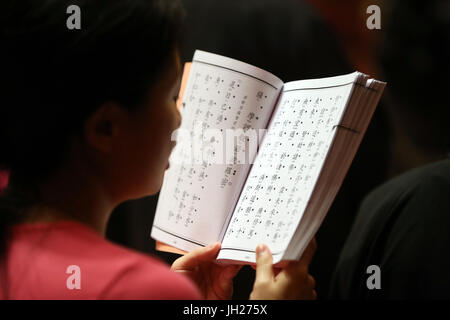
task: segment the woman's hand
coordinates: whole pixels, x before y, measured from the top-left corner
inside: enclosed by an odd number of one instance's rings
[[[306,249],[299,261],[293,261],[283,268],[275,275],[274,273],[272,255],[266,245],[259,245],[256,249],[256,275],[253,290],[250,296],[251,300],[291,299],[301,299],[314,300],[317,296],[314,289],[315,285],[315,281],[313,277],[308,274],[308,267],[316,249],[316,243],[314,238]]]
[[[175,260],[170,269],[176,272],[183,273],[194,281],[200,290],[204,299],[231,299],[233,291],[233,279],[240,269],[242,267],[238,265],[232,265],[224,266],[214,263],[221,246],[219,242],[203,248],[197,249]]]

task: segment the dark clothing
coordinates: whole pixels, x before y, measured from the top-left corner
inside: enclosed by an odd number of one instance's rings
[[[330,298],[345,299],[399,299],[450,298],[450,158],[408,172],[386,183],[368,195],[361,205],[351,232],[345,244],[335,271],[330,292]],[[368,289],[366,281],[374,272],[366,272],[369,265],[378,265],[381,271],[381,289]]]

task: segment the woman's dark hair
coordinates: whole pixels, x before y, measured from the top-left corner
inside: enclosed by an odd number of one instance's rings
[[[85,120],[104,102],[113,101],[128,109],[138,108],[147,96],[150,88],[162,74],[180,43],[183,12],[179,1],[120,0],[2,0],[0,4],[0,169],[10,170],[10,183],[0,197],[0,254],[4,251],[9,226],[19,220],[23,209],[39,200],[39,193],[35,185],[48,177],[64,162],[70,137],[80,132]],[[67,7],[77,5],[80,9],[81,29],[68,29],[67,20],[73,13],[67,13]]]

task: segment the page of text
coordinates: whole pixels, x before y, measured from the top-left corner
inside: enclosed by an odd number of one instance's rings
[[[182,124],[176,135],[177,144],[172,153],[170,160],[170,168],[166,171],[164,181],[160,195],[151,236],[156,239],[183,250],[188,251],[214,242],[220,239],[249,171],[250,165],[254,160],[260,139],[259,130],[266,128],[283,84],[281,80],[269,73],[236,60],[196,50],[181,108]]]
[[[304,212],[336,132],[335,127],[339,123],[351,92],[353,83],[356,79],[356,73],[344,76],[286,83],[273,118],[245,185],[226,232],[218,259],[242,260],[255,263],[254,250],[260,242],[268,245],[273,255],[275,264],[280,260]]]

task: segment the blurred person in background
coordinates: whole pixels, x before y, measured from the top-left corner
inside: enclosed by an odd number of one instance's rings
[[[397,0],[389,2],[387,20],[384,25],[379,58],[384,75],[383,79],[388,83],[384,101],[387,108],[392,130],[390,145],[390,174],[395,177],[370,193],[362,203],[351,232],[342,251],[332,282],[330,298],[347,299],[397,299],[450,298],[450,258],[448,254],[450,250],[450,171],[449,148],[450,134],[447,80],[449,72],[449,62],[450,2],[441,0],[418,2]],[[367,271],[371,265],[379,268],[379,288],[369,289],[368,278],[377,271]]]

